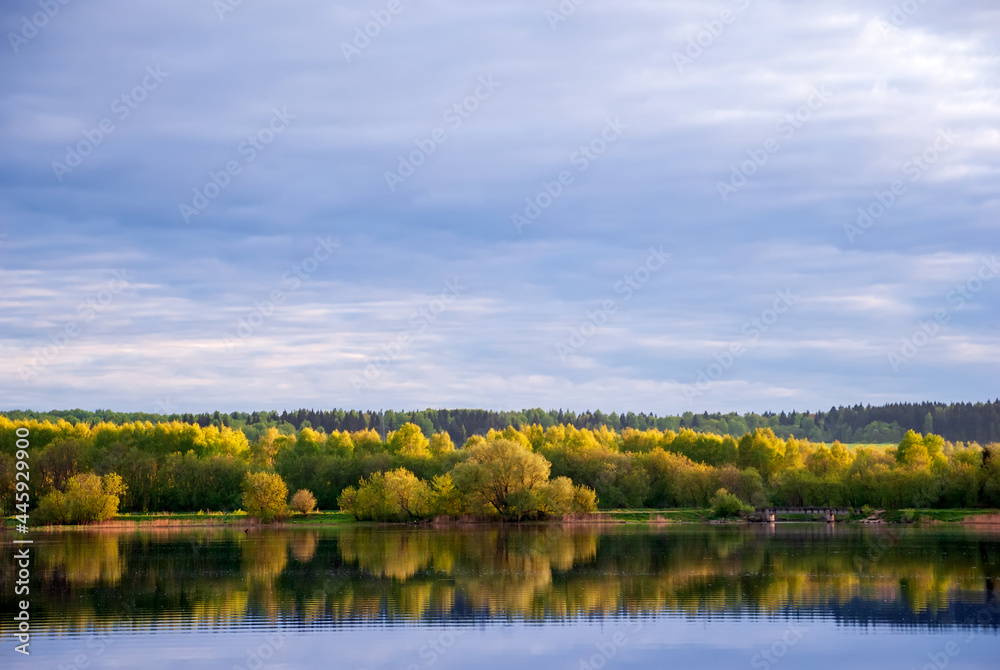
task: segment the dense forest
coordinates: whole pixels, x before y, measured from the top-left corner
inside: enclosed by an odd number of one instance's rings
[[[249,472],[279,475],[283,491],[310,490],[322,510],[338,509],[366,492],[373,501],[417,492],[438,497],[452,515],[478,511],[466,502],[485,510],[491,502],[483,482],[500,468],[529,463],[536,473],[530,488],[510,489],[493,506],[501,516],[528,499],[532,506],[561,495],[572,509],[576,486],[594,492],[600,508],[707,507],[722,488],[747,504],[867,506],[892,509],[922,507],[1000,507],[1000,446],[948,441],[939,436],[908,431],[895,446],[847,446],[779,436],[770,428],[757,428],[740,436],[722,436],[692,430],[578,428],[572,424],[510,426],[471,436],[458,448],[448,431],[433,432],[429,439],[420,425],[407,423],[382,435],[372,428],[344,431],[307,427],[284,432],[273,425],[252,441],[237,427],[168,422],[90,423],[0,418],[0,505],[11,514],[17,462],[29,462],[31,502],[76,486],[76,492],[99,491],[102,481],[121,493],[120,512],[234,510],[243,506],[242,488]],[[484,455],[490,450],[507,454],[488,462]],[[18,451],[18,430],[30,446]],[[418,516],[433,514],[433,506],[424,506]]]
[[[656,429],[678,431],[685,428],[704,433],[739,436],[759,428],[769,428],[782,440],[792,436],[813,441],[839,441],[846,444],[897,444],[906,432],[934,433],[950,441],[987,443],[1000,442],[1000,400],[982,403],[900,403],[874,407],[861,405],[833,408],[826,412],[736,413],[708,413],[665,416],[631,412],[606,414],[600,411],[576,413],[570,411],[533,409],[517,411],[496,411],[473,409],[406,411],[311,410],[184,414],[121,413],[108,410],[88,411],[79,409],[42,412],[19,410],[0,412],[9,419],[35,419],[54,422],[62,419],[72,423],[83,422],[92,425],[103,422],[118,424],[140,421],[156,423],[177,421],[202,426],[230,427],[242,430],[250,441],[258,440],[272,426],[283,434],[290,435],[306,427],[332,432],[373,429],[383,436],[407,423],[419,425],[427,437],[438,432],[447,432],[455,444],[463,444],[469,437],[512,426],[517,429],[534,424],[546,428],[556,425],[571,425],[579,429],[597,429],[603,426],[615,431]]]

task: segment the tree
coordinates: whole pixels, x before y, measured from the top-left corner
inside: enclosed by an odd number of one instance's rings
[[[898,464],[921,470],[929,465],[929,455],[927,447],[922,437],[912,430],[910,430],[904,436],[897,448],[896,453],[896,460]]]
[[[342,511],[352,514],[359,520],[392,521],[399,521],[426,518],[431,512],[431,492],[426,483],[420,480],[411,472],[402,467],[388,472],[376,472],[366,479],[361,479],[358,487],[346,487],[337,499]]]
[[[409,457],[426,458],[430,456],[430,443],[419,426],[412,423],[405,423],[396,431],[390,434],[387,440],[387,447],[391,453]]]
[[[460,491],[455,487],[451,475],[446,473],[434,477],[431,483],[430,507],[432,515],[437,516],[443,515],[453,517],[459,516],[468,511]]]
[[[315,511],[317,505],[315,496],[308,489],[299,489],[292,497],[290,504],[291,509],[296,512],[303,514],[309,514]]]
[[[574,486],[572,481],[567,477],[558,477],[553,479],[540,489],[538,513],[542,516],[561,516],[572,513],[581,514],[593,513],[596,509],[596,494],[593,489],[583,486]]]
[[[430,450],[434,457],[439,457],[447,453],[455,452],[455,446],[448,432],[440,432],[433,435],[430,442]]]
[[[287,515],[288,509],[286,501],[288,496],[288,489],[283,479],[279,475],[265,472],[247,473],[244,479],[242,489],[242,500],[243,506],[248,515],[263,522],[268,523]]]
[[[771,478],[779,469],[784,457],[785,445],[778,439],[770,428],[762,428],[743,436],[739,443],[737,455],[737,465],[741,468],[753,467],[759,472],[765,482],[769,482]]]
[[[64,490],[71,477],[89,468],[83,467],[88,448],[84,440],[74,439],[58,439],[45,447],[37,456],[36,468],[40,490],[49,490],[53,489]]]
[[[92,473],[75,475],[69,479],[65,491],[54,490],[40,500],[36,516],[45,523],[73,524],[78,523],[91,523],[110,519],[117,515],[120,498],[126,490],[121,478],[113,473],[101,477]]]
[[[547,483],[551,467],[549,461],[520,444],[506,439],[495,439],[467,447],[466,460],[455,466],[451,473],[456,486],[467,495],[486,507],[490,507],[504,519],[520,518],[525,513],[525,498],[537,493],[540,488]]]
[[[724,488],[720,488],[716,492],[711,501],[711,512],[713,517],[718,518],[724,518],[738,516],[753,511],[752,507],[743,503],[737,496],[729,492]]]
[[[580,485],[574,487],[574,497],[572,511],[578,514],[591,514],[597,511],[598,499],[594,490],[585,486]]]

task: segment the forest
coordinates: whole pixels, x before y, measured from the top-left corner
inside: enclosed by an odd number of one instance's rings
[[[180,422],[88,423],[0,417],[0,497],[4,514],[12,514],[18,461],[29,462],[32,503],[73,487],[99,492],[103,481],[120,495],[119,512],[184,512],[241,510],[248,474],[269,473],[281,480],[281,491],[309,490],[322,510],[344,508],[361,518],[478,514],[522,518],[544,515],[546,506],[568,512],[599,508],[705,508],[723,488],[747,505],[829,505],[893,509],[1000,507],[1000,445],[946,440],[938,434],[907,431],[895,446],[852,446],[779,436],[770,427],[759,427],[737,436],[698,432],[692,429],[578,428],[572,424],[508,426],[473,435],[458,447],[448,431],[427,432],[417,423],[405,423],[383,435],[371,428],[349,431],[309,427],[287,432],[273,425],[252,441],[241,428]],[[415,492],[417,504],[407,512],[408,498],[390,510],[358,512],[359,496],[375,501]],[[18,455],[17,432],[29,434],[27,453]],[[490,493],[501,479],[506,487],[500,496]],[[515,469],[522,484],[506,481]]]
[[[579,429],[596,429],[603,426],[619,432],[627,428],[678,431],[685,428],[704,433],[739,436],[759,428],[769,428],[782,440],[792,436],[818,442],[839,441],[846,444],[881,444],[898,443],[906,432],[935,433],[950,441],[987,443],[1000,442],[1000,400],[982,403],[903,403],[880,406],[861,406],[832,408],[826,412],[734,413],[708,413],[659,416],[647,413],[586,411],[578,414],[570,411],[533,409],[503,412],[477,409],[430,409],[419,411],[312,410],[215,413],[157,413],[72,410],[42,412],[15,410],[0,413],[10,419],[34,419],[55,422],[61,419],[75,423],[178,422],[208,426],[239,428],[252,441],[258,440],[271,426],[288,435],[308,427],[330,432],[374,429],[383,436],[407,423],[417,424],[428,437],[437,432],[447,432],[455,444],[463,444],[469,437],[508,427],[571,425]]]

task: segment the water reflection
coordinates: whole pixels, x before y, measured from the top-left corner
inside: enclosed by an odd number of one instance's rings
[[[1000,618],[997,578],[1000,568],[1000,536],[957,529],[882,529],[780,524],[776,527],[695,527],[499,526],[446,529],[355,526],[318,530],[258,530],[247,533],[223,529],[173,530],[161,532],[80,532],[37,536],[32,608],[50,630],[140,621],[233,624],[259,619],[331,624],[401,621],[546,620],[615,615],[820,615],[848,622],[930,626],[959,625],[985,611],[978,624],[994,629]],[[13,611],[13,571],[9,562],[0,569],[3,611]]]

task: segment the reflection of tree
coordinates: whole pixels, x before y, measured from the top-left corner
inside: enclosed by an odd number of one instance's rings
[[[405,580],[426,567],[432,558],[431,546],[431,532],[424,531],[376,529],[370,528],[351,528],[339,536],[339,544],[341,555],[345,562],[355,563],[365,572],[374,576]]]
[[[791,610],[851,612],[850,617],[888,605],[926,619],[945,618],[957,602],[980,603],[997,580],[1000,539],[959,531],[894,531],[892,535],[846,526],[829,533],[824,526],[786,527],[772,536],[756,528],[704,527],[641,528],[541,525],[537,526],[485,526],[444,529],[353,526],[335,529],[237,531],[218,529],[107,533],[68,533],[50,536],[37,545],[39,583],[32,588],[33,606],[58,612],[67,625],[88,625],[175,613],[203,622],[232,622],[249,615],[296,616],[306,621],[369,619],[445,619],[466,615],[539,619],[627,613],[780,612]],[[11,567],[0,565],[0,583],[12,583]],[[10,590],[0,596],[0,608],[12,609]]]
[[[293,557],[298,561],[302,563],[307,563],[312,560],[316,552],[318,544],[318,533],[311,531],[304,531],[293,534],[289,539],[289,547]]]
[[[253,534],[248,534],[240,545],[242,553],[242,570],[246,579],[251,582],[272,583],[275,578],[281,574],[288,562],[288,538],[284,533],[271,531],[260,531]]]
[[[119,540],[117,534],[99,533],[67,533],[59,542],[48,544],[38,553],[44,569],[60,576],[71,586],[80,586],[114,585],[120,582],[124,566],[119,550]]]

